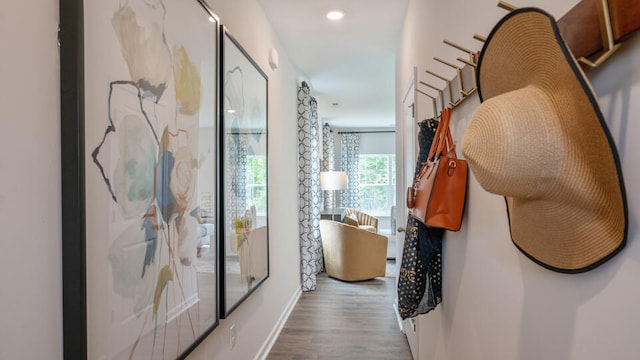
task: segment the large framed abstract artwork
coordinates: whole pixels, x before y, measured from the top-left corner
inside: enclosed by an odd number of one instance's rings
[[[222,207],[220,221],[222,233],[220,244],[221,302],[221,316],[225,317],[241,304],[247,297],[269,277],[268,196],[267,170],[268,166],[267,145],[267,104],[268,82],[267,76],[224,27],[222,31],[221,109],[222,127],[220,140],[222,159],[221,193]]]
[[[64,357],[78,359],[183,359],[219,324],[218,258],[219,185],[218,180],[220,26],[218,19],[202,0],[106,0],[102,1],[60,0],[60,27],[62,143]]]

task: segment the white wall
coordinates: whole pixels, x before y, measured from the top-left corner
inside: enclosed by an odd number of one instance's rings
[[[0,60],[0,77],[4,83],[0,90],[0,123],[3,127],[0,137],[0,281],[3,287],[0,302],[0,359],[62,359],[62,273],[61,236],[59,67],[56,32],[59,9],[57,0],[6,2],[0,14],[0,42],[2,49]],[[188,359],[253,359],[267,348],[262,348],[287,307],[299,292],[299,251],[297,219],[296,73],[284,50],[275,37],[255,0],[209,1],[209,3],[236,38],[269,76],[270,236],[270,278],[205,340]],[[274,72],[269,68],[267,59],[269,47],[275,47],[280,54],[280,68]],[[237,344],[232,351],[228,344],[228,328],[234,322],[236,326]]]
[[[395,132],[370,133],[364,132],[360,134],[360,154],[380,154],[384,155],[389,154],[395,154]]]
[[[274,34],[258,3],[254,0],[209,0],[208,3],[234,37],[252,57],[267,75],[269,80],[268,148],[269,154],[269,205],[270,277],[226,319],[222,320],[219,326],[206,341],[187,358],[192,359],[210,359],[239,360],[252,359],[266,351],[263,347],[277,323],[282,320],[283,312],[300,292],[300,266],[298,229],[297,162],[297,74],[285,51]],[[279,52],[280,67],[274,71],[268,65],[268,48],[274,48]],[[229,327],[235,324],[237,342],[232,351],[228,343]]]
[[[640,153],[640,142],[634,141],[640,129],[640,50],[640,36],[636,35],[600,69],[588,73],[620,153],[629,204],[629,234],[627,247],[609,262],[589,272],[575,275],[560,274],[545,269],[528,260],[511,243],[503,198],[483,191],[471,173],[468,194],[468,204],[462,230],[456,233],[449,232],[445,237],[443,267],[443,303],[433,312],[420,317],[420,358],[453,360],[478,359],[500,360],[505,359],[636,359],[640,351],[640,343],[637,339],[640,329],[640,285],[636,279],[640,269],[640,235],[637,228],[640,203],[640,171],[636,165]],[[473,34],[487,35],[493,26],[507,12],[496,7],[497,0],[463,1],[411,0],[409,7],[397,69],[397,89],[403,89],[413,66],[418,66],[420,78],[436,83],[423,72],[427,68],[453,78],[453,72],[432,60],[436,56],[452,60],[464,54],[441,43],[445,38],[478,51],[482,45],[472,38]],[[453,111],[452,125],[455,139],[460,142],[471,115],[480,102],[475,95]],[[515,6],[538,6],[560,19],[578,0],[513,0]],[[432,106],[428,98],[419,97],[423,109]]]
[[[395,133],[390,132],[388,133],[372,133],[362,132],[360,135],[360,154],[395,154]],[[341,170],[341,141],[340,130],[334,130],[331,134],[334,138],[334,146],[335,170]]]
[[[62,317],[60,161],[59,66],[56,42],[56,30],[58,22],[58,0],[37,0],[24,2],[5,2],[0,13],[0,43],[2,47],[0,59],[0,74],[3,84],[0,89],[0,192],[0,281],[2,288],[0,299],[0,359],[60,359],[62,355]]]

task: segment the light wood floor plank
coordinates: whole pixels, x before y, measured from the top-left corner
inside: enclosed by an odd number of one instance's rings
[[[324,273],[317,276],[317,290],[303,293],[282,330],[267,359],[272,360],[323,359],[371,359],[398,360],[413,359],[405,336],[399,329],[393,308],[395,293],[395,277],[386,277],[360,282],[343,282],[329,277]]]

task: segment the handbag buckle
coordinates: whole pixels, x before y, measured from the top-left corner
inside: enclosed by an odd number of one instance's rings
[[[456,167],[457,169],[457,164],[455,160],[450,160],[448,165],[447,174],[450,176],[452,176],[455,171]]]

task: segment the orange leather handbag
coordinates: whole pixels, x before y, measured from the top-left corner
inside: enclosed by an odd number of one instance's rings
[[[411,215],[426,225],[454,231],[460,230],[466,197],[468,166],[467,161],[457,158],[454,145],[449,126],[450,121],[451,109],[446,107],[442,112],[439,124],[431,146],[427,161],[423,163],[420,171],[414,183],[413,188],[409,188],[407,201],[407,205],[413,205]]]

